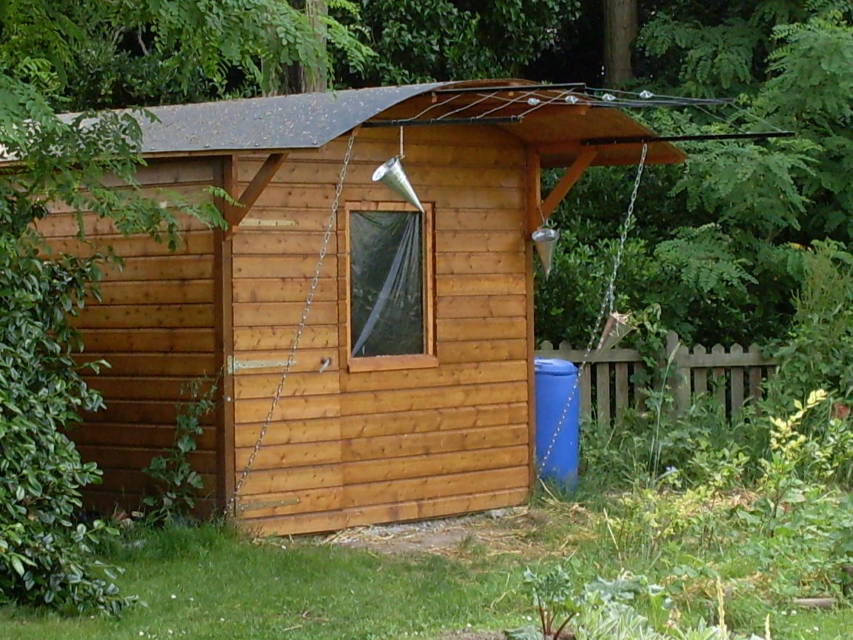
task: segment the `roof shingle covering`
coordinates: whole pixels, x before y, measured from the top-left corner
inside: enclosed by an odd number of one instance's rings
[[[312,148],[320,147],[377,114],[409,98],[442,86],[448,83],[423,84],[301,94],[154,107],[146,109],[156,116],[159,123],[141,119],[143,135],[143,153],[170,153],[224,150],[228,151]]]
[[[464,116],[521,114],[524,121],[494,124],[538,151],[542,167],[561,167],[570,165],[578,155],[584,139],[606,137],[654,136],[653,132],[618,109],[579,105],[553,104],[562,94],[555,91],[527,92],[524,85],[535,86],[530,81],[514,79],[430,83],[301,94],[154,107],[147,108],[157,121],[138,116],[142,134],[142,154],[149,155],[219,154],[246,151],[277,151],[319,148],[362,123],[393,118],[411,118],[423,113],[425,118],[436,118],[444,110]],[[640,155],[641,144],[598,145],[593,165],[636,164]],[[650,142],[647,160],[649,164],[681,162],[685,155],[668,142]],[[432,93],[438,89],[453,90],[463,88],[470,92],[465,99]],[[498,85],[506,91],[507,86],[520,97],[507,101],[506,94],[497,95],[493,90]],[[530,109],[525,96],[535,94],[542,108]],[[13,159],[0,157],[0,163]],[[75,114],[63,114],[70,119]]]

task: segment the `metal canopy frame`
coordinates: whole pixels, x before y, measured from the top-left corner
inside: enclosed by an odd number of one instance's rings
[[[513,116],[491,117],[443,118],[417,119],[400,119],[367,121],[361,127],[368,128],[422,126],[447,125],[484,124],[509,124],[522,122],[524,118],[520,115],[511,115]]]
[[[707,98],[694,98],[652,94],[648,92],[638,94],[642,99],[615,96],[603,89],[589,87],[584,83],[561,83],[557,84],[513,84],[434,89],[425,93],[432,95],[434,104],[412,117],[365,121],[362,126],[366,128],[453,125],[503,125],[521,123],[531,114],[543,107],[568,108],[655,108],[679,106],[724,105],[735,103],[733,99]],[[580,145],[589,147],[630,144],[725,140],[764,139],[794,137],[794,131],[776,131],[768,132],[744,132],[725,134],[642,135],[638,136],[588,138],[577,141]],[[466,94],[480,97],[475,101],[429,117],[422,117],[435,108],[443,106]],[[504,101],[503,105],[486,109],[479,114],[475,112],[488,105],[489,98]],[[489,115],[513,107],[520,108],[523,112],[507,115]],[[502,93],[518,93],[519,97],[496,97]],[[435,95],[450,96],[435,104]],[[473,115],[464,116],[455,114],[473,110]],[[614,91],[614,93],[627,95],[633,92]],[[592,94],[604,91],[602,95]]]
[[[659,136],[644,136],[601,138],[592,138],[579,141],[582,146],[603,146],[623,144],[634,144],[662,142],[706,141],[719,140],[756,139],[787,138],[797,135],[792,131],[778,131],[776,132],[751,132],[727,134],[706,134]]]
[[[437,94],[450,94],[473,93],[497,92],[531,91],[542,90],[565,89],[580,89],[585,90],[587,87],[586,83],[560,83],[558,84],[539,84],[484,86],[453,88],[438,89],[431,92]]]
[[[606,137],[582,139],[579,142],[581,146],[605,146],[625,144],[640,144],[645,143],[755,139],[788,138],[793,137],[797,134],[792,131],[778,131],[774,132],[752,132],[725,134],[702,134],[659,136]],[[492,125],[521,123],[524,119],[524,115],[511,115],[513,116],[493,117],[441,118],[419,119],[399,119],[366,121],[362,126],[368,128],[455,125]]]

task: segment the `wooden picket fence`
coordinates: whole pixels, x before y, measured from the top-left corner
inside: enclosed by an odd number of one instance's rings
[[[662,368],[670,361],[670,383],[677,411],[685,411],[693,398],[701,394],[713,394],[729,418],[738,413],[749,399],[761,397],[763,382],[774,375],[777,362],[762,355],[756,344],[745,348],[737,343],[726,348],[718,344],[707,350],[703,345],[695,345],[691,348],[682,345],[677,334],[671,331],[667,336],[666,351],[658,359]],[[641,408],[646,391],[635,382],[645,366],[638,350],[613,348],[590,353],[580,387],[581,412],[586,418],[591,415],[601,423],[620,423],[627,408]],[[564,342],[557,349],[547,340],[536,352],[536,356],[563,359],[581,365],[585,352],[581,349],[576,349]]]

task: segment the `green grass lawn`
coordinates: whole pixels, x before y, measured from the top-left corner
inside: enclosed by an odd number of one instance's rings
[[[65,618],[10,609],[0,612],[0,638],[76,640],[159,638],[249,639],[392,638],[402,634],[474,626],[500,626],[518,617],[520,601],[515,597],[504,597],[508,575],[502,570],[485,571],[437,556],[405,558],[304,543],[286,546],[257,545],[209,526],[201,529],[153,533],[141,539],[145,546],[116,553],[110,560],[122,564],[128,570],[120,582],[124,593],[139,595],[146,605],[132,609],[117,620],[101,618]]]
[[[297,640],[402,638],[407,637],[437,638],[442,630],[503,629],[521,625],[532,612],[518,588],[525,565],[551,562],[555,556],[575,555],[579,578],[592,579],[597,575],[612,578],[625,568],[664,583],[675,565],[698,560],[681,547],[663,550],[667,557],[653,557],[639,549],[618,549],[602,537],[600,513],[551,504],[537,509],[524,527],[510,530],[521,552],[512,553],[504,546],[496,552],[486,543],[467,540],[452,557],[424,554],[391,555],[319,544],[313,539],[256,544],[234,533],[211,526],[137,534],[115,549],[107,559],[127,569],[120,582],[124,594],[137,594],[146,605],[132,608],[119,619],[80,617],[72,618],[12,608],[0,609],[0,637],[4,640],[112,640],[148,638],[253,639],[291,638]],[[802,638],[847,639],[853,622],[850,607],[815,613],[769,603],[760,581],[735,549],[720,549],[701,560],[715,568],[737,587],[727,602],[729,624],[737,630],[760,633],[768,613],[776,640],[798,640]],[[689,622],[713,613],[699,577],[693,591],[678,599],[683,621]]]

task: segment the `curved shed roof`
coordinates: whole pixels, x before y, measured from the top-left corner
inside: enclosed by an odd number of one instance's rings
[[[318,148],[378,114],[410,98],[440,87],[447,83],[421,84],[299,94],[153,107],[146,109],[157,117],[158,122],[141,121],[143,136],[143,153],[173,153],[217,150],[234,151]]]
[[[460,116],[486,118],[480,123],[497,126],[537,149],[543,167],[568,166],[578,155],[584,140],[606,137],[654,136],[653,132],[619,110],[583,99],[579,104],[568,104],[561,99],[567,92],[541,87],[534,92],[541,104],[531,110],[526,100],[508,99],[506,92],[498,94],[491,91],[495,85],[518,87],[517,96],[535,95],[527,87],[535,86],[527,80],[504,79],[431,83],[334,91],[153,107],[147,109],[157,120],[140,118],[143,140],[142,154],[149,155],[209,154],[257,150],[272,151],[318,148],[364,122],[416,117],[429,110],[423,118],[434,118],[458,111]],[[639,144],[599,145],[593,165],[635,164],[639,156]],[[649,144],[648,163],[671,163],[683,161],[685,155],[667,142],[654,142]],[[487,121],[490,116],[524,116],[518,121],[497,123]]]

